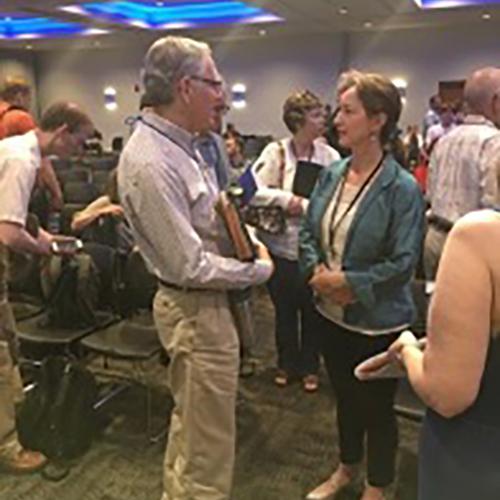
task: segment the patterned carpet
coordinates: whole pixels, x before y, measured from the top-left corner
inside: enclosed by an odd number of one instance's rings
[[[254,304],[256,311],[256,327],[259,339],[259,373],[241,382],[237,408],[238,424],[237,456],[232,500],[302,500],[308,490],[328,476],[337,461],[334,403],[324,374],[319,392],[312,395],[304,393],[298,383],[281,390],[272,384],[272,368],[274,354],[272,336],[272,312],[266,294],[259,291]],[[144,431],[145,393],[144,388],[132,388],[114,400],[105,410],[106,424],[89,452],[74,465],[69,476],[61,482],[55,483],[44,480],[39,474],[24,477],[0,474],[0,500],[159,500],[161,493],[162,462],[165,440],[153,445],[147,444]],[[400,449],[397,481],[391,492],[391,498],[402,500],[416,500],[416,470],[418,425],[404,420],[400,420]],[[164,390],[157,386],[154,390],[154,427],[162,428],[167,418],[169,400]],[[341,494],[339,500],[358,499],[364,479],[359,478],[355,485]],[[166,368],[156,363],[150,369],[152,378],[160,384]]]

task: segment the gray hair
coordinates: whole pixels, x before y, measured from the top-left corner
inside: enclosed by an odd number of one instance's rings
[[[469,76],[466,82],[464,90],[464,100],[470,112],[477,114],[486,115],[489,113],[489,107],[496,92],[500,91],[500,69],[492,67],[486,67],[475,71]]]
[[[175,95],[175,84],[183,77],[199,73],[203,70],[202,65],[204,57],[211,54],[211,50],[207,44],[187,38],[171,36],[167,36],[156,41],[149,49],[145,57],[142,73],[142,79],[145,97],[151,105],[168,105],[173,102]]]

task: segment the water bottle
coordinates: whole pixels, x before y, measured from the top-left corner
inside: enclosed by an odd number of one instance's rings
[[[49,215],[47,223],[47,230],[52,234],[56,234],[60,233],[61,226],[60,228],[61,213],[58,211],[54,211],[49,214]]]

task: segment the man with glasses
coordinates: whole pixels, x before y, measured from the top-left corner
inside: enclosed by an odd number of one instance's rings
[[[424,251],[424,269],[427,280],[434,280],[446,238],[455,221],[468,212],[497,205],[499,201],[497,189],[495,163],[500,156],[500,133],[497,128],[500,124],[500,102],[496,94],[500,88],[500,68],[486,67],[473,72],[467,79],[464,90],[464,102],[468,112],[463,123],[457,126],[439,140],[433,150],[430,158],[427,191],[428,199],[430,203],[429,225],[425,240]]]
[[[42,117],[39,127],[25,134],[8,138],[0,142],[0,468],[15,472],[28,472],[39,469],[46,461],[42,454],[23,449],[18,441],[15,426],[14,402],[22,399],[22,386],[16,365],[17,349],[15,322],[7,300],[7,249],[43,255],[49,255],[53,236],[40,228],[35,236],[26,230],[27,211],[32,189],[43,159],[51,155],[65,157],[78,152],[84,142],[93,132],[94,128],[89,117],[73,104],[67,103],[59,103],[49,108]]]
[[[154,315],[160,338],[169,356],[168,382],[174,401],[164,467],[164,485],[163,500],[226,500],[230,498],[235,441],[235,408],[239,353],[238,338],[229,307],[227,291],[265,282],[270,277],[273,267],[266,249],[262,246],[257,247],[258,259],[246,264],[232,257],[231,246],[223,225],[214,208],[219,192],[215,170],[206,165],[196,148],[196,136],[209,131],[224,102],[223,83],[208,46],[190,39],[169,36],[155,42],[145,56],[143,74],[144,92],[153,108],[143,113],[121,156],[118,172],[120,198],[138,246],[150,270],[158,277],[159,289],[154,301]]]

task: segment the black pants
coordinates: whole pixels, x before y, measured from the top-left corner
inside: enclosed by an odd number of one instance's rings
[[[323,317],[317,312],[317,323],[319,327],[320,343],[328,374],[337,399],[337,420],[341,462],[347,465],[359,464],[362,460],[364,452],[364,440],[366,435],[367,455],[367,479],[370,486],[381,487],[387,486],[394,480],[395,462],[398,440],[398,432],[396,419],[393,409],[394,398],[397,387],[397,379],[383,379],[374,381],[360,382],[354,377],[354,367],[366,358],[387,349],[398,336],[399,332],[377,336],[370,336],[346,330]]]
[[[275,271],[267,286],[275,309],[275,330],[278,359],[278,367],[289,374],[304,375],[317,373],[319,364],[317,338],[315,323],[316,316],[313,307],[311,290],[304,282],[299,272],[298,262],[278,257],[273,255],[272,257],[275,267]]]

